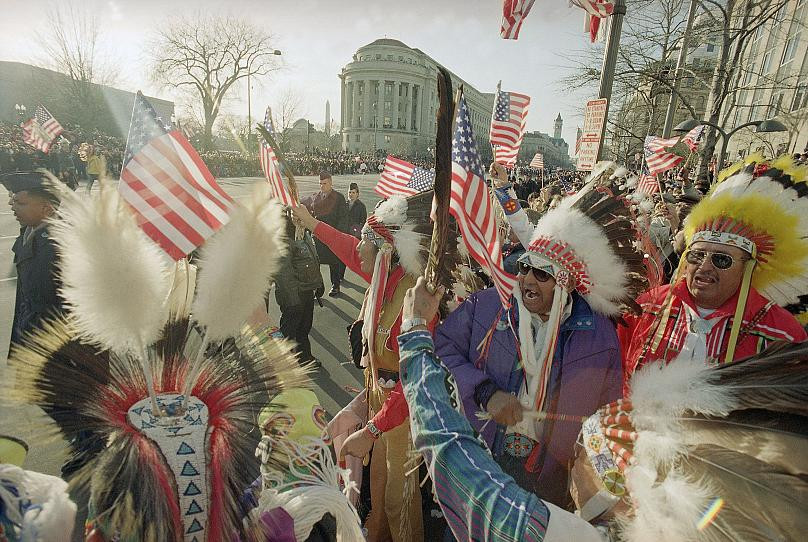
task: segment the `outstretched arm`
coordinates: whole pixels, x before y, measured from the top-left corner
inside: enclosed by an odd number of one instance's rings
[[[594,527],[577,517],[537,498],[517,485],[493,459],[482,441],[477,437],[463,414],[458,411],[459,398],[454,380],[435,355],[431,337],[425,327],[399,336],[401,363],[400,370],[406,398],[410,406],[410,420],[414,445],[423,455],[435,486],[440,506],[455,537],[459,540],[540,541],[569,540],[599,542],[601,538]],[[440,292],[433,296],[427,293],[424,279],[420,278],[416,287],[408,291],[404,306],[404,318],[421,317],[429,319],[437,308]]]

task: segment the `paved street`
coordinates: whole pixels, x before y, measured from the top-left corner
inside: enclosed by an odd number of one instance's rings
[[[323,308],[315,305],[314,326],[310,335],[313,353],[323,366],[314,376],[315,390],[323,407],[332,415],[348,402],[361,387],[361,371],[357,370],[349,360],[346,328],[358,314],[367,284],[356,275],[347,270],[340,297],[323,299]],[[0,188],[0,381],[4,389],[0,393],[0,433],[16,436],[30,443],[35,441],[35,433],[47,419],[38,407],[10,404],[7,391],[13,385],[14,376],[7,366],[6,359],[13,314],[16,280],[11,251],[13,243],[19,232],[19,227],[8,206],[8,198],[4,190]],[[59,441],[32,446],[24,468],[58,475],[65,451],[64,442]],[[334,176],[334,188],[343,194],[347,194],[349,182],[359,182],[362,200],[371,211],[379,199],[372,190],[379,175]],[[264,180],[257,178],[228,178],[219,181],[223,188],[236,199],[248,197],[252,183]],[[298,178],[300,192],[304,196],[318,190],[318,177],[311,176]],[[279,313],[273,294],[269,317],[277,324]],[[327,292],[330,287],[328,267],[322,266],[322,273]]]

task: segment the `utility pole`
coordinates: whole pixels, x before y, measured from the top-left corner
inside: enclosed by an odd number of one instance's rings
[[[662,137],[668,139],[672,129],[676,108],[682,72],[686,63],[687,51],[695,15],[697,0],[691,0],[689,7],[687,23],[681,42],[679,54],[675,71],[673,86],[666,114]]]
[[[604,56],[599,94],[599,98],[607,98],[607,102],[603,125],[601,132],[597,161],[602,159],[605,146],[605,137],[607,128],[609,111],[611,104],[611,97],[615,71],[619,49],[623,19],[626,12],[626,4],[625,0],[616,0],[610,20],[610,28]]]

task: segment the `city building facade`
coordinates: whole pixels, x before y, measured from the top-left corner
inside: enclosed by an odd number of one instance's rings
[[[537,152],[542,154],[544,162],[545,168],[549,169],[558,167],[559,168],[567,169],[571,167],[568,144],[562,138],[563,121],[560,112],[554,122],[553,131],[553,136],[538,131],[528,132],[524,134],[518,157],[520,163],[526,164],[530,162]]]
[[[438,104],[437,80],[438,63],[424,52],[393,39],[379,39],[358,49],[339,75],[341,82],[341,130],[343,150],[355,152],[382,152],[408,156],[426,155],[434,150]],[[452,72],[453,89],[463,85],[465,98],[470,109],[473,129],[481,155],[490,156],[488,133],[495,94],[480,92]]]
[[[730,139],[725,159],[732,160],[760,150],[768,157],[784,153],[802,153],[808,151],[808,26],[808,0],[788,0],[771,19],[759,27],[752,36],[741,63],[745,68],[741,75],[743,79],[735,103],[730,102],[722,113],[722,118],[727,118],[726,130],[730,131],[748,122],[773,118],[781,122],[788,128],[788,132],[770,133],[757,133],[751,128],[743,128]]]
[[[623,163],[634,165],[636,154],[642,155],[645,136],[662,136],[663,129],[675,73],[675,59],[678,53],[672,55],[672,61],[658,64],[654,78],[650,78],[639,85],[620,103],[615,124],[607,129],[606,148],[611,150],[611,157]],[[699,119],[704,118],[710,91],[709,87],[718,53],[718,47],[715,43],[704,42],[689,50],[679,87],[677,103],[672,126],[693,118]]]

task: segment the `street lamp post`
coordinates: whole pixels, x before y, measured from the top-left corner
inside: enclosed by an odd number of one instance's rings
[[[248,145],[251,140],[252,127],[251,106],[251,68],[248,63],[247,85],[248,113],[248,128],[247,137]],[[277,56],[282,55],[282,51],[275,49],[277,50],[273,50],[272,54]]]
[[[758,133],[767,133],[788,131],[787,127],[777,120],[773,119],[751,121],[738,126],[730,132],[727,132],[717,125],[711,122],[702,120],[690,119],[679,124],[674,128],[674,132],[685,133],[700,125],[704,125],[712,127],[718,131],[722,138],[722,144],[716,167],[716,172],[722,171],[723,167],[724,159],[730,138],[741,129],[751,126],[755,126]]]

